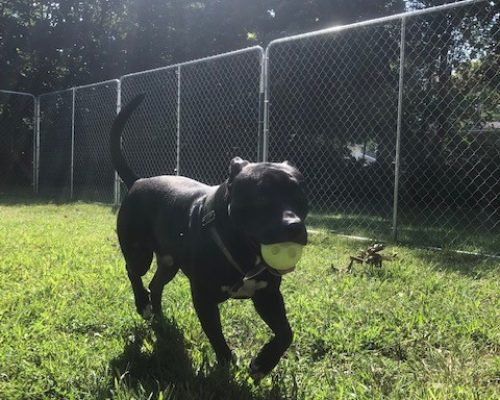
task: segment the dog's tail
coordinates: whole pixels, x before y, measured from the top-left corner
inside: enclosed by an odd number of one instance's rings
[[[130,116],[143,100],[146,94],[139,94],[121,110],[114,120],[111,131],[110,144],[110,148],[112,163],[118,174],[129,190],[134,182],[140,178],[130,168],[123,155],[121,148],[121,136],[127,121]]]

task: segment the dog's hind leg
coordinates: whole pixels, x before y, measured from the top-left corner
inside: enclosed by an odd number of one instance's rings
[[[134,295],[136,308],[139,314],[143,316],[143,318],[148,319],[152,316],[152,309],[149,291],[144,286],[142,280],[142,276],[148,271],[152,261],[153,253],[150,249],[133,249],[135,250],[125,255],[127,271]]]
[[[163,255],[157,254],[157,269],[149,285],[153,313],[159,317],[162,313],[161,300],[164,286],[174,278],[179,269],[173,257],[169,255]]]

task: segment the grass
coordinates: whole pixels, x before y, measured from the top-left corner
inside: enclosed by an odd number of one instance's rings
[[[68,205],[38,204],[0,205],[0,399],[338,399],[495,399],[500,397],[500,285],[498,279],[500,261],[444,252],[440,253],[403,247],[389,248],[399,254],[398,259],[378,269],[356,264],[352,275],[344,272],[350,255],[364,248],[365,244],[336,237],[323,231],[314,233],[296,272],[285,277],[282,288],[295,338],[293,344],[272,374],[255,386],[245,371],[249,361],[269,338],[270,333],[255,314],[249,301],[230,301],[221,306],[225,334],[239,361],[229,371],[217,369],[213,353],[194,314],[187,279],[180,274],[164,290],[165,321],[151,327],[135,314],[131,292],[114,232],[115,216],[109,207],[77,203]]]

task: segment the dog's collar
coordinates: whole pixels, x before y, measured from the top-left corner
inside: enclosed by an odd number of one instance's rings
[[[216,216],[215,203],[216,205],[216,190],[205,198],[205,201],[202,207],[202,215],[201,222],[202,228],[207,229],[215,243],[224,255],[227,260],[243,277],[244,281],[255,277],[261,273],[267,268],[265,264],[261,262],[258,262],[256,267],[245,273],[243,269],[234,258],[222,239],[215,226]]]

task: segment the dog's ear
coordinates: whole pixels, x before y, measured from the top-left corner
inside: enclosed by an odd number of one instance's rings
[[[285,166],[289,167],[293,169],[292,175],[296,178],[299,183],[300,183],[304,182],[304,178],[300,171],[298,169],[295,163],[294,163],[290,161],[286,160],[281,163],[281,164]]]
[[[229,170],[229,183],[231,183],[234,179],[241,171],[245,166],[249,164],[249,162],[240,158],[241,157],[236,157],[231,160]]]

